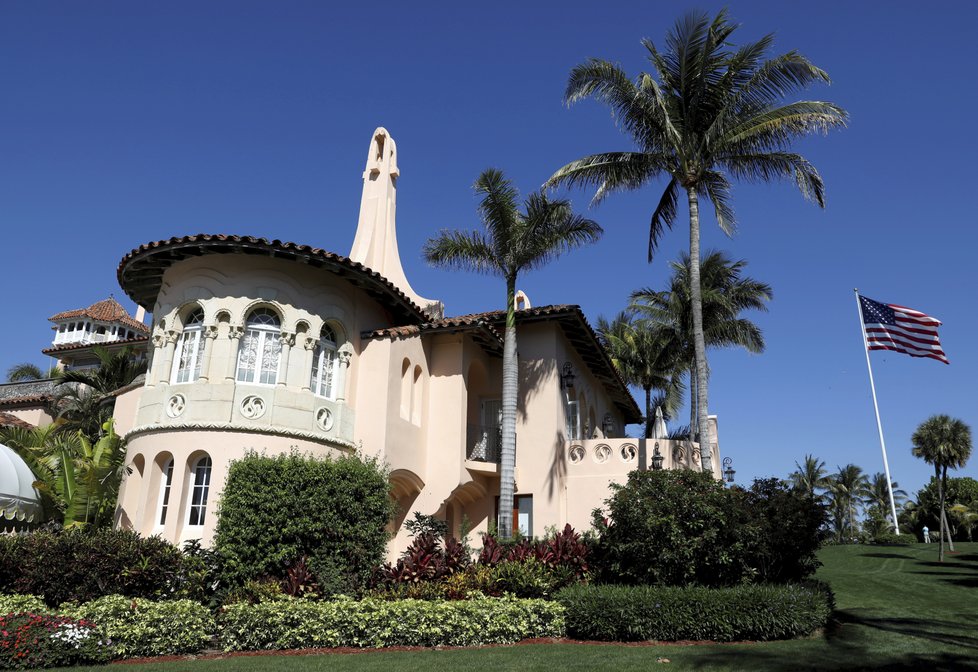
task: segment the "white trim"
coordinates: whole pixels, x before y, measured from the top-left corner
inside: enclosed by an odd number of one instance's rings
[[[188,474],[187,482],[188,486],[187,490],[188,496],[187,500],[186,527],[195,529],[204,527],[208,510],[208,502],[211,492],[211,479],[213,468],[213,461],[208,454],[204,454],[195,461]],[[198,470],[204,460],[208,461],[204,475],[203,483],[198,484],[197,480]],[[200,504],[194,504],[195,492],[198,488],[203,492]],[[196,507],[200,512],[197,523],[191,523],[191,517]]]
[[[166,497],[166,509],[168,514],[173,505],[170,501],[172,497],[172,486],[173,476],[174,460],[172,457],[162,465],[161,472],[160,487],[158,491],[157,504],[154,520],[154,531],[159,532],[163,531],[165,527],[165,522],[161,521],[163,515],[164,499]]]

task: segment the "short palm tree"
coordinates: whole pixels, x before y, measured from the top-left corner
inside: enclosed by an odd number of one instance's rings
[[[504,278],[506,288],[506,322],[504,335],[500,483],[500,511],[498,530],[502,538],[512,537],[512,517],[505,512],[512,512],[515,460],[515,431],[518,389],[518,371],[515,314],[516,281],[520,273],[541,267],[564,252],[596,241],[603,231],[598,224],[573,213],[569,201],[551,199],[542,193],[533,193],[525,200],[522,213],[518,205],[519,193],[501,171],[488,168],[475,182],[474,189],[482,198],[478,208],[486,231],[443,231],[424,245],[424,257],[434,265],[486,273]]]
[[[795,462],[796,470],[789,475],[789,480],[795,489],[819,500],[824,500],[826,494],[817,492],[829,488],[830,480],[826,468],[826,463],[812,455],[806,454],[801,464]]]
[[[60,368],[56,365],[44,370],[37,366],[31,363],[21,363],[10,367],[7,371],[7,382],[23,382],[27,381],[49,379],[57,377],[60,372]]]
[[[889,512],[890,507],[889,494],[885,474],[877,471],[869,481],[868,489],[863,502],[869,507],[878,507],[880,511]],[[891,481],[894,502],[898,516],[908,499],[908,495],[906,491],[899,488],[899,484],[895,481]]]
[[[857,465],[851,463],[837,469],[838,473],[831,475],[828,489],[830,511],[837,536],[837,540],[841,543],[847,538],[851,540],[855,539],[857,528],[857,518],[860,505],[868,493],[869,487],[869,482],[868,478]]]
[[[59,374],[54,403],[54,412],[64,431],[80,431],[93,440],[103,435],[103,425],[112,415],[114,404],[112,393],[129,384],[146,371],[147,365],[146,360],[136,360],[134,349],[126,347],[113,352],[100,348],[92,349],[100,362],[97,368],[64,371]]]
[[[689,211],[690,269],[698,419],[704,457],[714,439],[708,424],[708,373],[700,281],[700,241],[699,198],[712,202],[719,226],[729,234],[736,228],[731,201],[731,178],[757,183],[781,179],[795,183],[804,197],[824,207],[824,185],[816,169],[803,156],[790,151],[792,140],[845,125],[847,114],[840,106],[820,101],[784,102],[785,98],[815,83],[829,83],[828,75],[794,50],[768,59],[774,36],[770,35],[737,48],[729,41],[737,27],[722,10],[711,20],[707,13],[695,12],[682,17],[668,34],[664,53],[648,40],[642,42],[655,74],[642,73],[632,81],[618,65],[594,58],[572,69],[564,95],[568,105],[591,96],[610,107],[618,124],[630,137],[637,149],[590,155],[563,166],[548,180],[547,185],[596,186],[595,204],[612,192],[638,189],[661,177],[668,182],[651,216],[648,243],[650,261],[664,230],[676,220],[681,194],[685,193]]]
[[[912,436],[913,455],[934,466],[939,489],[940,535],[939,560],[943,562],[946,523],[945,508],[945,498],[947,483],[947,469],[952,468],[956,469],[964,466],[970,457],[972,446],[971,428],[961,420],[940,413],[929,418],[920,425]]]
[[[773,298],[771,286],[743,274],[747,261],[732,261],[722,252],[709,252],[702,261],[700,278],[703,333],[707,347],[742,347],[752,353],[763,352],[765,343],[761,331],[753,322],[740,316],[742,312],[748,310],[766,311],[766,303]],[[679,261],[671,261],[672,273],[667,290],[657,291],[648,288],[636,291],[631,296],[631,309],[644,319],[655,324],[661,338],[675,354],[680,369],[689,373],[690,389],[690,427],[697,428],[697,377],[695,373],[695,353],[691,280],[692,263],[688,255],[682,254]],[[710,471],[709,448],[706,442],[700,442],[701,465],[705,471]]]
[[[598,336],[619,373],[628,384],[641,387],[645,395],[645,438],[651,438],[656,408],[661,408],[666,419],[671,419],[681,404],[683,391],[681,361],[678,357],[679,353],[668,340],[669,334],[650,321],[637,319],[629,311],[622,311],[610,322],[600,316],[598,320]],[[653,397],[652,390],[657,390],[658,394]]]

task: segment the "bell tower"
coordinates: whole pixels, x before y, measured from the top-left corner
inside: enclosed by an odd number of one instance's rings
[[[388,279],[430,315],[437,318],[442,316],[444,309],[442,302],[421,297],[413,290],[405,275],[399,257],[396,235],[396,191],[399,174],[396,144],[385,128],[379,127],[374,131],[363,175],[363,185],[358,226],[349,259],[360,263]]]

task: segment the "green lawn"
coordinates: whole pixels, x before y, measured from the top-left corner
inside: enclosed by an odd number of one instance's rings
[[[389,672],[420,669],[515,670],[646,670],[660,666],[672,670],[883,670],[978,670],[978,543],[957,545],[958,553],[938,564],[936,545],[907,547],[828,547],[820,553],[824,564],[818,576],[831,584],[837,595],[837,623],[825,634],[812,639],[770,643],[697,646],[639,646],[562,644],[526,645],[469,650],[398,652],[367,652],[351,655],[261,656],[110,667],[117,672],[129,668],[136,672],[189,670],[193,672],[252,670],[337,670]]]

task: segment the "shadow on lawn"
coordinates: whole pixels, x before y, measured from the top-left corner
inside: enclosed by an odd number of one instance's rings
[[[978,657],[972,653],[951,653],[947,652],[892,654],[880,649],[886,646],[870,630],[879,630],[904,636],[920,638],[932,641],[935,649],[942,649],[948,645],[978,650],[978,637],[954,634],[950,630],[960,630],[962,624],[952,622],[902,618],[875,618],[858,615],[849,611],[837,612],[838,620],[826,635],[823,646],[813,646],[812,651],[793,654],[763,646],[735,646],[697,656],[692,662],[696,668],[708,670],[720,666],[746,670],[762,669],[781,672],[882,670],[893,672],[909,672],[917,670],[926,670],[934,672],[978,672]]]
[[[910,555],[894,553],[864,553],[860,557],[880,558],[887,559],[914,559]]]

